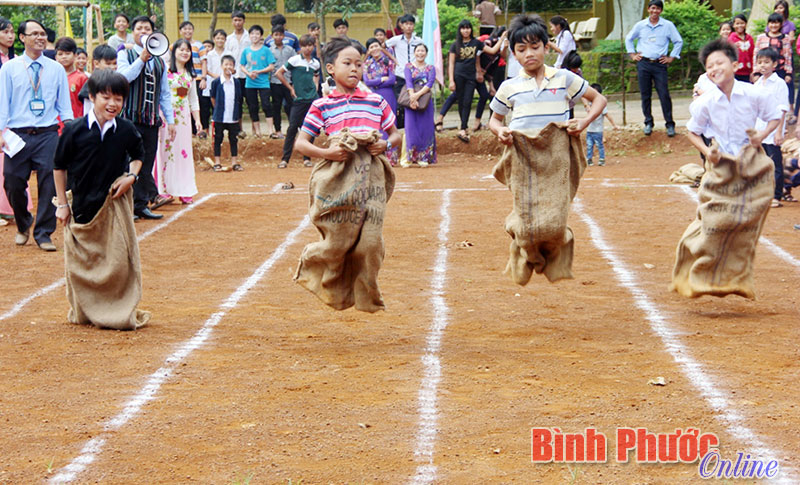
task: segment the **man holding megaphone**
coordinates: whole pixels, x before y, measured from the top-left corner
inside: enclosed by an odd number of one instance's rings
[[[145,16],[140,16],[133,19],[131,24],[134,43],[134,48],[119,51],[117,59],[117,71],[125,77],[130,84],[130,93],[125,102],[122,117],[133,122],[142,138],[145,152],[139,177],[134,186],[134,215],[142,219],[159,219],[164,216],[155,214],[148,208],[148,203],[155,200],[158,194],[152,172],[158,145],[160,120],[159,107],[168,125],[168,133],[171,141],[176,135],[170,90],[168,83],[166,63],[159,57],[169,49],[168,41],[163,34],[153,34],[154,25],[151,19]]]

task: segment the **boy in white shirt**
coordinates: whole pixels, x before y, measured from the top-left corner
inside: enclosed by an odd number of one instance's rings
[[[785,81],[774,71],[777,67],[780,55],[777,51],[771,48],[767,48],[758,51],[756,55],[755,72],[762,76],[753,84],[760,90],[769,94],[776,104],[781,113],[780,122],[776,131],[772,132],[763,140],[762,145],[767,155],[772,159],[775,166],[775,191],[771,207],[775,208],[783,206],[780,201],[783,195],[784,181],[781,147],[784,139],[784,134],[786,113],[789,109],[788,99],[789,93]],[[767,122],[759,118],[756,123],[756,129],[762,130],[767,127]]]
[[[753,85],[735,80],[734,75],[738,61],[738,54],[734,45],[718,38],[705,45],[701,51],[700,58],[706,69],[708,79],[718,87],[704,92],[691,103],[690,108],[691,117],[687,124],[687,136],[694,146],[713,164],[719,162],[722,152],[736,156],[748,142],[757,148],[767,136],[778,127],[781,118],[781,114],[769,93],[764,92]],[[701,138],[703,134],[718,141],[719,149],[713,149],[705,144]],[[766,127],[749,136],[746,131],[755,127],[758,119],[767,121]]]

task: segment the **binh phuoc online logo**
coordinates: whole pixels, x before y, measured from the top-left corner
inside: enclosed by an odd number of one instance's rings
[[[616,428],[615,462],[626,463],[632,460],[638,463],[698,463],[698,473],[701,478],[774,478],[780,469],[777,460],[753,458],[748,453],[736,452],[736,459],[725,459],[720,454],[718,437],[713,433],[703,433],[695,428],[677,429],[671,433],[653,433],[644,428]],[[586,428],[583,433],[564,433],[558,428],[531,428],[531,458],[533,463],[607,463],[609,447],[606,435],[594,428]]]

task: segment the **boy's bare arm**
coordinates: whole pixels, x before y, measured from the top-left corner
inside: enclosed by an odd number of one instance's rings
[[[570,135],[577,136],[593,121],[599,116],[600,116],[607,105],[607,100],[603,95],[597,92],[594,88],[588,87],[583,97],[592,103],[591,107],[585,118],[577,120],[577,124],[573,125],[568,125],[567,131]],[[574,128],[570,128],[570,126],[574,126]]]
[[[705,144],[705,143],[700,136],[690,131],[687,133],[687,137],[692,144],[697,148],[699,152],[705,156],[707,160],[714,164],[716,164],[720,159],[720,153],[717,149],[713,149]]]
[[[398,129],[393,125],[389,130],[387,140],[380,140],[367,146],[369,153],[373,155],[378,155],[384,153],[388,148],[388,144],[397,147],[402,142],[402,137]]]
[[[494,112],[493,111],[489,123],[489,128],[497,137],[500,142],[506,145],[510,145],[512,141],[511,129],[504,125],[504,116]]]
[[[610,113],[606,113],[605,116],[609,121],[611,123],[612,127],[616,129],[620,127],[615,123],[615,122],[611,116]]]
[[[327,160],[338,161],[342,161],[346,160],[348,156],[348,152],[339,146],[334,146],[326,148],[316,147],[311,141],[311,137],[307,132],[300,130],[295,143],[294,149],[301,154],[310,157],[322,158]]]
[[[290,91],[292,98],[296,98],[296,93],[292,85],[287,80],[284,75],[286,71],[285,67],[283,66],[276,71],[275,76],[281,83],[285,87]]]
[[[67,172],[64,170],[55,169],[53,173],[54,182],[56,190],[57,203],[56,218],[64,224],[68,223],[71,213],[71,211],[67,201],[66,191],[67,181]]]

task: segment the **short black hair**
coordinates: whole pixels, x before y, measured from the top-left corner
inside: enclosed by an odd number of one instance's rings
[[[226,54],[227,55],[223,55],[220,61],[220,65],[227,60],[228,60],[234,64],[235,65],[236,64],[236,60],[235,59],[232,55]]]
[[[511,22],[509,26],[509,38],[512,52],[516,44],[526,42],[535,44],[540,43],[547,45],[549,38],[547,27],[541,17],[535,14],[519,14]]]
[[[282,26],[286,24],[287,20],[284,15],[283,15],[279,13],[275,13],[271,18],[271,24],[273,27],[278,26]]]
[[[126,99],[130,89],[129,84],[126,78],[112,69],[99,69],[94,71],[88,81],[88,89],[91,96],[93,97],[100,93],[108,93],[121,96]]]
[[[280,24],[282,25],[276,25],[272,27],[272,33],[278,33],[285,34],[285,29],[284,25]]]
[[[416,23],[415,20],[414,16],[410,14],[405,14],[398,18],[398,23],[402,23],[409,22]]]
[[[767,20],[767,23],[771,23],[776,22],[783,24],[784,20],[783,16],[781,14],[777,13],[773,13],[771,14],[770,14]]]
[[[426,55],[429,51],[428,47],[427,45],[423,43],[419,43],[414,47],[414,51],[416,51],[417,48],[422,47],[425,49],[426,53]]]
[[[332,37],[322,50],[322,57],[325,64],[334,64],[340,52],[345,49],[350,47],[354,47],[350,40],[342,37]]]
[[[150,24],[152,30],[155,30],[155,25],[151,18],[145,15],[141,15],[136,17],[131,21],[131,22],[130,26],[132,30],[135,29],[136,25],[141,22],[146,22]]]
[[[56,41],[55,46],[55,50],[58,51],[76,53],[77,47],[75,40],[69,37],[61,37]]]
[[[299,41],[299,45],[302,47],[303,46],[310,45],[314,45],[316,44],[315,37],[310,34],[304,34],[300,37]]]
[[[117,60],[117,54],[115,49],[105,43],[96,47],[93,51],[92,56],[93,60],[98,61],[98,62],[102,60],[107,61]]]
[[[307,29],[309,30],[313,30],[320,29],[321,27],[319,23],[315,22],[311,22],[307,25]]]
[[[194,25],[192,22],[188,21],[183,21],[179,26],[179,30],[188,25],[192,26],[193,30],[194,29]]]
[[[75,52],[76,56],[79,55],[83,54],[88,56],[88,54],[85,49],[78,47]]]
[[[347,20],[340,18],[341,19],[336,19],[333,23],[333,27],[336,28],[337,28],[342,25],[343,25],[349,28],[349,24]]]
[[[47,42],[52,43],[55,41],[56,37],[56,31],[45,26],[45,30],[47,38]]]
[[[212,39],[218,35],[220,35],[220,34],[226,37],[227,39],[227,34],[225,30],[221,29],[217,29],[213,32],[212,37]]]
[[[745,22],[746,23],[748,22],[747,18],[744,14],[740,13],[741,14],[738,14],[733,17],[732,21],[738,19],[739,19]]]
[[[365,44],[366,49],[368,50],[373,43],[379,43],[379,42],[376,38],[372,37],[368,39],[367,40]]]
[[[705,66],[707,58],[713,53],[719,51],[726,55],[732,62],[738,62],[738,53],[736,47],[725,39],[718,38],[709,42],[701,48],[699,55],[699,59],[702,65]]]
[[[664,7],[662,0],[650,0],[648,4],[648,8],[654,5],[658,7],[663,11]]]
[[[256,24],[247,29],[249,34],[255,30],[259,31],[262,36],[263,36],[264,31],[262,27],[260,25]]]
[[[756,54],[756,59],[761,58],[768,58],[772,62],[779,62],[780,58],[780,55],[777,50],[767,47],[769,48],[760,49]]]
[[[377,35],[380,32],[384,34],[385,36],[386,32],[385,29],[378,27],[379,28],[375,28],[373,32],[373,35]]]
[[[237,11],[239,10],[232,12],[231,17],[232,18],[237,18],[246,19],[245,14],[241,11]]]
[[[594,89],[599,93],[600,93],[601,95],[603,90],[601,85],[597,83],[593,83],[589,86]]]
[[[17,31],[18,37],[19,35],[23,35],[26,33],[27,25],[30,22],[34,23],[38,25],[47,32],[48,29],[39,21],[34,19],[27,19],[19,24]]]
[[[130,26],[130,19],[126,14],[122,13],[117,13],[114,17],[114,23],[118,17],[123,17],[126,21]]]
[[[565,57],[563,61],[563,67],[569,70],[578,69],[582,66],[582,59],[580,55],[579,55],[577,51],[573,50],[568,53]]]

